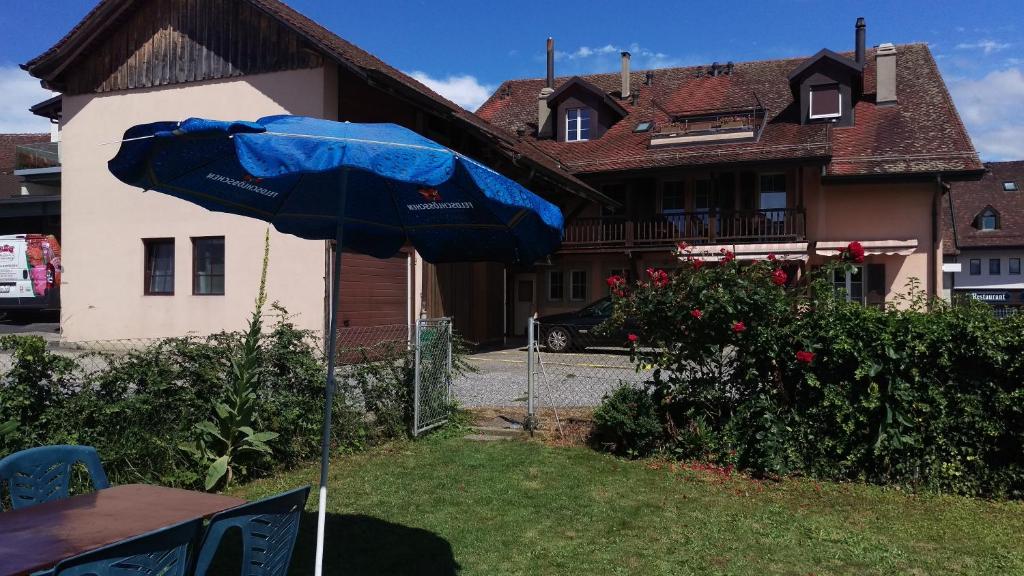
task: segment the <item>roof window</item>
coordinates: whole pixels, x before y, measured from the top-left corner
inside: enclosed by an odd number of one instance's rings
[[[653,127],[653,122],[649,121],[640,121],[636,126],[632,132],[645,132],[650,131]]]
[[[810,89],[809,118],[814,119],[822,119],[837,118],[841,116],[841,95],[838,84],[831,84],[827,85],[813,86]]]
[[[1017,191],[1019,190],[1016,181],[1004,181],[1002,184],[1003,190],[1010,192]]]

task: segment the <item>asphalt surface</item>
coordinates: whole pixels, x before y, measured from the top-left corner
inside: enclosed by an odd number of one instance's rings
[[[25,313],[10,313],[0,312],[0,334],[19,334],[58,335],[60,326],[55,314]]]
[[[625,350],[601,349],[555,354],[541,350],[536,368],[537,399],[540,406],[569,407],[591,407],[599,404],[604,395],[623,383],[637,384],[650,377],[650,371],[637,372]],[[527,394],[527,354],[525,348],[516,347],[470,355],[469,362],[479,371],[457,379],[453,385],[456,399],[465,407],[500,407],[525,406]]]

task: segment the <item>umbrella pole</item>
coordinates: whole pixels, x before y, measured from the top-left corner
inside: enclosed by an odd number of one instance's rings
[[[340,290],[344,218],[347,191],[348,169],[342,169],[339,188],[336,239],[333,262],[332,292],[330,302],[330,315],[328,339],[328,355],[324,420],[322,432],[322,442],[317,529],[315,568],[315,576],[323,576],[323,565],[329,460],[332,409],[335,389],[335,369],[337,350],[337,341],[338,311],[340,300]]]

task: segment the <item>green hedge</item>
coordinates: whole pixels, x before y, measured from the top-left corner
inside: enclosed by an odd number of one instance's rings
[[[200,436],[196,426],[216,418],[215,405],[223,402],[233,384],[231,359],[238,357],[245,340],[245,333],[224,333],[204,338],[169,338],[126,354],[93,353],[76,359],[50,351],[40,337],[6,336],[0,339],[0,350],[13,355],[12,368],[0,376],[0,456],[34,446],[65,443],[91,445],[98,449],[112,483],[143,482],[202,489],[207,465],[189,452]],[[251,429],[275,432],[278,436],[269,442],[270,454],[253,454],[235,476],[235,481],[269,474],[319,456],[324,390],[325,367],[312,335],[295,328],[280,308],[277,322],[260,336],[256,354],[257,380]],[[359,366],[355,377],[340,380],[333,416],[333,443],[336,449],[356,450],[406,433],[412,365],[406,356],[378,355]],[[98,363],[107,367],[93,373],[82,367]]]
[[[848,479],[908,486],[912,488],[997,497],[1024,497],[1024,315],[998,320],[984,304],[966,301],[954,307],[940,301],[927,302],[912,283],[901,302],[883,309],[847,302],[828,280],[835,269],[843,271],[862,258],[855,247],[838,260],[796,283],[776,260],[742,265],[727,255],[723,263],[709,263],[682,250],[683,268],[671,275],[652,269],[644,280],[629,286],[620,278],[609,278],[616,304],[615,323],[630,318],[636,325],[635,362],[656,368],[647,390],[660,428],[657,442],[632,442],[686,458],[697,458],[738,466],[760,475],[806,474],[828,479]],[[597,436],[619,437],[645,415],[631,414],[626,417],[598,422]],[[601,411],[614,415],[607,404]]]

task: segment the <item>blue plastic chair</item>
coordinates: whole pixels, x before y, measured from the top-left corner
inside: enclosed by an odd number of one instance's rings
[[[68,497],[72,466],[77,463],[82,463],[87,467],[94,489],[109,488],[109,483],[96,450],[88,446],[56,445],[28,449],[10,455],[0,460],[0,485],[7,483],[13,509],[23,508]]]
[[[64,560],[50,570],[36,573],[32,576],[190,576],[189,548],[197,542],[202,529],[202,519],[197,519],[148,533]]]
[[[244,505],[219,513],[212,518],[202,541],[194,576],[206,576],[223,537],[228,530],[236,528],[242,532],[242,563],[244,576],[286,576],[299,530],[301,516],[310,490],[309,485],[262,500]]]

